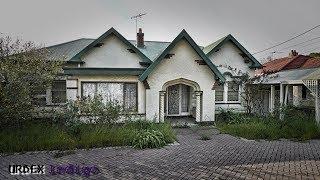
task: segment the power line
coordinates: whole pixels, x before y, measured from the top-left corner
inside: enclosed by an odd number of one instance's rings
[[[316,39],[320,39],[320,36],[313,38],[299,43],[289,46],[283,48],[278,51],[280,51],[293,47],[294,47],[304,44],[304,43],[312,41]],[[309,46],[311,44],[310,42]],[[304,45],[303,47],[305,47]]]
[[[261,50],[257,52],[253,53],[253,55],[256,54],[266,51],[275,47],[279,46],[288,42],[301,36],[319,27],[320,27],[320,25],[318,25],[314,27],[305,31],[304,32],[297,35],[289,39],[277,44],[265,49]]]

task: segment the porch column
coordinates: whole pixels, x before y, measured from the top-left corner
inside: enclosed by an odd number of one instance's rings
[[[270,98],[269,112],[272,113],[273,113],[275,106],[275,85],[271,85]]]
[[[285,85],[281,83],[280,86],[280,107],[282,107],[284,102],[284,87]]]
[[[284,103],[284,89],[285,85],[281,83],[280,84],[280,117],[279,117],[282,121],[284,119],[284,115],[282,111]]]
[[[201,122],[202,114],[201,116],[202,108],[202,98],[201,100],[202,95],[202,91],[195,91],[196,99],[196,122]]]
[[[164,108],[165,104],[164,105],[165,101],[165,97],[166,91],[159,91],[159,122],[164,122],[164,118],[165,116]]]
[[[285,87],[285,92],[284,103],[285,107],[288,103],[289,87],[289,85],[288,83]]]
[[[299,106],[301,102],[302,98],[302,86],[293,86],[293,105],[295,106]]]
[[[315,87],[316,85],[315,100],[315,109],[316,117],[316,121],[318,124],[319,127],[320,123],[319,125],[320,121],[320,96],[319,85],[319,81],[318,79],[316,83]]]

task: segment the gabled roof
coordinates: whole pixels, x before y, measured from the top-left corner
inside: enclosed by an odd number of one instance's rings
[[[137,53],[137,55],[141,57],[143,62],[151,63],[153,62],[138,49],[118,32],[112,27],[98,38],[88,45],[83,49],[71,58],[70,61],[81,61],[81,56],[88,52],[90,50],[96,45],[99,43],[101,43],[104,39],[110,35],[114,35],[119,38],[119,39],[136,53]]]
[[[194,41],[187,32],[183,29],[180,33],[171,43],[154,61],[139,78],[140,81],[144,81],[148,76],[164,58],[170,51],[181,39],[185,39],[190,45],[197,53],[206,63],[212,71],[217,77],[221,82],[225,82],[225,78],[223,76],[217,68]]]
[[[137,47],[138,49],[152,61],[156,59],[164,50],[171,42],[152,41],[151,41],[144,41],[144,47]],[[136,40],[130,40],[128,41],[134,45],[136,45]]]
[[[63,43],[47,47],[46,48],[48,51],[49,60],[58,60],[69,61],[74,55],[78,53],[87,46],[94,41],[94,39],[82,38],[80,39],[79,39]]]
[[[214,53],[222,46],[226,43],[230,41],[231,42],[243,53],[251,60],[253,64],[249,67],[252,68],[260,68],[262,67],[261,63],[254,58],[237,40],[230,34],[226,36],[209,45],[205,47],[204,46],[203,52],[208,56],[209,56]]]
[[[270,61],[264,64],[263,65],[263,69],[259,70],[258,72],[259,74],[263,73],[264,74],[268,74],[278,72],[283,70],[298,69],[315,68],[320,67],[320,58],[316,58],[308,56],[302,55],[299,55],[295,56],[290,56],[277,59]]]

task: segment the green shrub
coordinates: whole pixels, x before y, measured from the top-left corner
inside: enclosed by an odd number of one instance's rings
[[[222,132],[231,134],[237,136],[243,137],[249,139],[278,139],[283,138],[301,140],[306,140],[320,137],[320,130],[315,121],[313,116],[309,116],[311,115],[303,109],[295,107],[289,106],[288,107],[282,108],[280,112],[284,114],[283,119],[279,119],[279,114],[272,116],[262,117],[243,115],[243,119],[237,117],[237,121],[231,119],[235,117],[231,111],[228,116],[228,121],[220,121],[216,124]],[[226,115],[223,116],[226,117]]]
[[[164,146],[168,143],[166,143],[164,135],[159,131],[155,130],[140,130],[142,131],[138,132],[132,142],[132,146],[135,148],[143,149],[148,148],[159,148]]]
[[[19,152],[41,150],[52,150],[59,149],[61,150],[72,149],[76,146],[74,139],[68,134],[60,128],[56,126],[47,125],[41,124],[36,124],[32,125],[27,125],[18,129],[7,129],[0,132],[0,153],[9,152]]]
[[[210,140],[211,138],[210,134],[206,133],[202,133],[200,136],[200,140],[205,140],[203,141]]]

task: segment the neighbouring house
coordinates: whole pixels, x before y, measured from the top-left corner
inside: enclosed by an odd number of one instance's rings
[[[74,100],[88,96],[101,95],[104,101],[116,100],[121,103],[126,110],[155,121],[162,122],[168,116],[192,116],[196,122],[207,121],[214,121],[216,110],[220,108],[230,108],[242,110],[243,106],[240,97],[241,85],[234,83],[234,78],[247,74],[253,78],[256,69],[263,67],[232,35],[228,35],[205,47],[198,46],[186,31],[182,30],[172,42],[144,41],[144,34],[140,28],[137,34],[137,40],[128,40],[113,28],[106,32],[96,39],[80,39],[48,47],[50,57],[55,58],[63,57],[66,63],[64,70],[65,76],[54,82],[52,87],[39,96],[40,104],[47,105],[59,105],[64,103],[68,100]]]
[[[256,83],[264,86],[263,91],[261,91],[261,107],[257,108],[261,114],[266,114],[273,111],[282,105],[291,105],[309,107],[314,108],[315,102],[314,94],[306,84],[305,86],[304,79],[311,74],[319,69],[320,65],[320,58],[310,57],[310,56],[298,54],[294,49],[289,54],[289,56],[269,61],[263,64],[263,68],[256,71],[256,76],[258,76]]]

